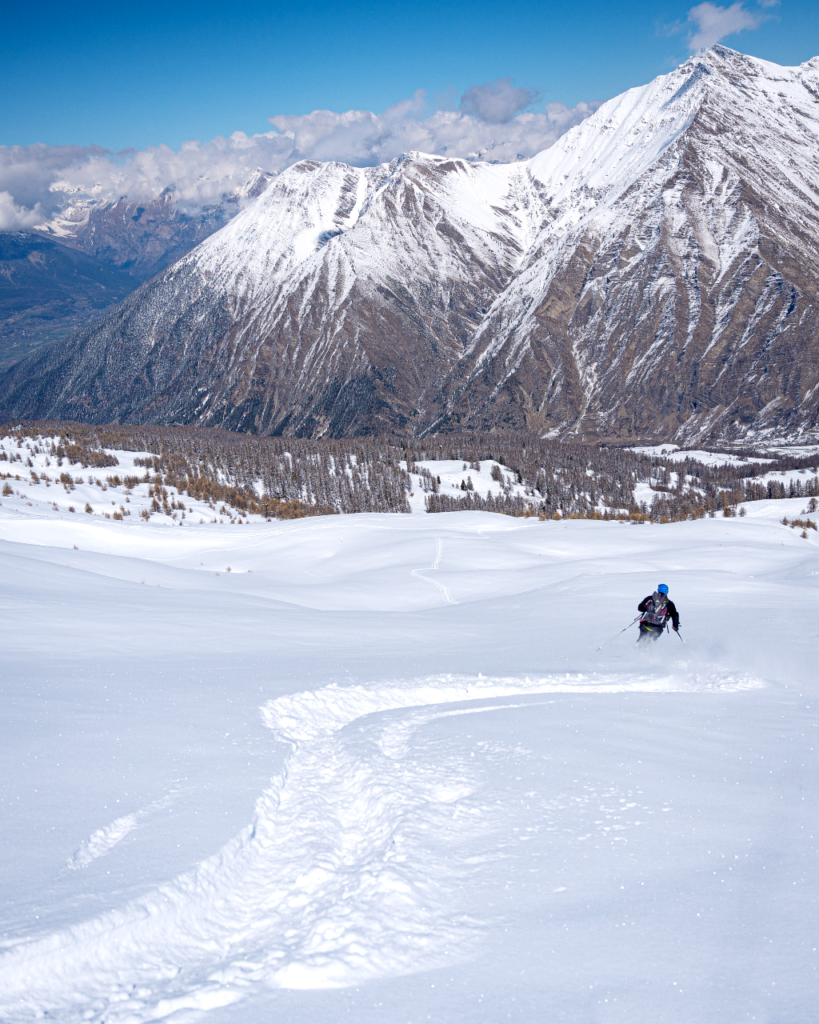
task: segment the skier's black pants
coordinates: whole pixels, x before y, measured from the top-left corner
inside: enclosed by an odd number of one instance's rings
[[[639,630],[638,643],[648,639],[656,642],[663,633],[665,626],[649,625],[640,621]]]

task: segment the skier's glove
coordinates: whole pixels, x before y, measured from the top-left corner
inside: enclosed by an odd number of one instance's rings
[[[679,631],[679,627],[678,626],[674,626],[672,627],[675,632],[677,632]]]

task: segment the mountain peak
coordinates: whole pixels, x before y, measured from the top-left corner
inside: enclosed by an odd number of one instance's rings
[[[80,409],[90,419],[202,423],[267,433],[326,435],[464,429],[526,428],[547,435],[688,441],[745,437],[762,430],[799,432],[815,428],[819,410],[819,95],[813,83],[819,61],[785,69],[717,45],[653,81],[614,98],[531,161],[497,166],[412,151],[376,168],[304,161],[283,172],[229,224],[57,351],[22,363],[6,377],[2,402],[7,415],[76,416]]]

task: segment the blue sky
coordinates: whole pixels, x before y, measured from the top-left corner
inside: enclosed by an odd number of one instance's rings
[[[538,92],[542,103],[602,100],[671,69],[688,55],[694,24],[687,20],[691,3],[532,2],[374,2],[281,4],[151,1],[135,5],[80,2],[7,5],[0,41],[0,144],[96,144],[112,150],[165,143],[176,149],[184,139],[207,139],[239,129],[249,133],[269,131],[269,116],[300,115],[318,108],[381,110],[422,89],[430,106],[453,101],[472,85],[510,75],[516,85]],[[781,3],[734,3],[732,23],[758,26],[723,37],[734,48],[784,64],[795,64],[819,53],[819,4],[814,0],[785,0]]]

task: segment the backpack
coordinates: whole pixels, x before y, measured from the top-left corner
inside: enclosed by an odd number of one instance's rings
[[[656,592],[650,598],[643,617],[643,621],[650,625],[661,627],[665,625],[666,620],[669,614],[667,603],[667,597]]]

